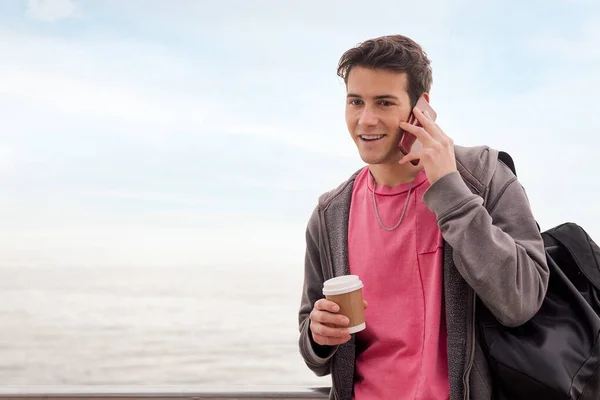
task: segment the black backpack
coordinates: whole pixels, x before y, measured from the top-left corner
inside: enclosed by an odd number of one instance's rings
[[[600,249],[583,229],[575,223],[567,222],[542,233],[550,274],[547,294],[540,309],[532,319],[519,327],[511,328],[501,325],[478,298],[477,308],[477,335],[491,370],[493,381],[493,399],[530,400],[600,400]],[[516,173],[512,160],[508,154],[500,152],[499,158]]]

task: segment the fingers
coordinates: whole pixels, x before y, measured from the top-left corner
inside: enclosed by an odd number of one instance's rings
[[[313,332],[313,340],[317,343],[324,346],[331,346],[340,345],[345,343],[349,341],[351,338],[350,334],[345,335],[347,336],[339,337],[329,337],[320,335]]]
[[[314,308],[319,310],[333,312],[331,313],[336,313],[340,310],[338,305],[334,302],[326,299],[320,299],[315,303]]]
[[[349,334],[348,329],[345,328],[331,327],[313,320],[311,320],[310,328],[313,333],[323,337],[334,338],[342,338],[350,335]]]
[[[335,345],[342,344],[351,339],[348,330],[343,327],[349,324],[349,320],[346,316],[337,314],[339,311],[339,306],[335,303],[325,299],[320,299],[315,304],[313,310],[310,315],[310,327],[314,341],[321,345]]]
[[[350,334],[347,329],[343,328],[337,328],[330,324],[324,324],[314,320],[311,317],[310,328],[314,341],[321,345],[327,345],[331,346],[335,345],[342,344],[350,340]]]
[[[422,127],[415,126],[404,122],[400,122],[400,128],[405,130],[415,135],[422,144],[424,146],[416,152],[412,152],[404,156],[398,163],[405,164],[412,161],[435,158],[437,154],[453,147],[453,142],[433,120],[429,113],[421,111],[418,107],[415,107],[413,112]]]
[[[405,164],[414,160],[421,160],[423,157],[423,151],[420,151],[416,152],[411,152],[400,159],[399,163],[401,164]]]
[[[445,133],[442,130],[436,123],[427,111],[423,112],[419,107],[414,107],[413,114],[421,126],[413,125],[403,121],[399,122],[399,127],[415,135],[423,144],[427,146],[446,137]]]
[[[415,107],[413,112],[415,116],[419,122],[430,135],[433,138],[437,141],[443,144],[450,139],[427,111],[423,111],[417,107]]]
[[[365,299],[364,301],[363,299],[364,309],[367,309],[368,305],[368,303]]]
[[[422,111],[419,107],[414,107],[413,112],[415,117],[423,128],[433,137],[438,137],[439,131],[441,131],[431,116],[427,111]]]
[[[408,132],[412,134],[425,146],[430,145],[435,141],[430,134],[426,131],[424,127],[416,126],[403,121],[399,122],[399,127],[403,130]]]
[[[310,315],[311,321],[320,323],[321,324],[328,324],[340,326],[345,326],[349,324],[349,320],[346,316],[337,314],[335,313],[340,310],[338,305],[330,301],[322,299],[317,301],[313,310]],[[338,311],[331,311],[336,310]]]

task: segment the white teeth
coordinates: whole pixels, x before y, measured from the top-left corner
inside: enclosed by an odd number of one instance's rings
[[[374,140],[379,139],[383,137],[383,135],[361,135],[360,137],[365,140]]]

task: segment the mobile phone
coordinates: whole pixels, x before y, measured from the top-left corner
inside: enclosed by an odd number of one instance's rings
[[[399,144],[399,148],[405,156],[412,151],[419,151],[422,145],[412,133],[400,129],[401,136]],[[426,111],[435,122],[437,114],[423,95],[418,100],[415,106],[424,112]],[[410,124],[416,126],[422,126],[411,111],[410,115],[407,121]],[[413,160],[410,162],[414,165],[418,164],[420,160]]]

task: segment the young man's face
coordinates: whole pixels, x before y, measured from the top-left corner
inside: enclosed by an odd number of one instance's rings
[[[410,98],[406,90],[407,84],[407,78],[406,73],[399,73],[388,70],[378,69],[372,69],[356,66],[350,70],[347,80],[347,93],[345,117],[348,129],[357,146],[361,159],[366,163],[371,165],[376,164],[397,163],[402,155],[398,148],[400,136],[399,122],[408,120],[411,110]]]

